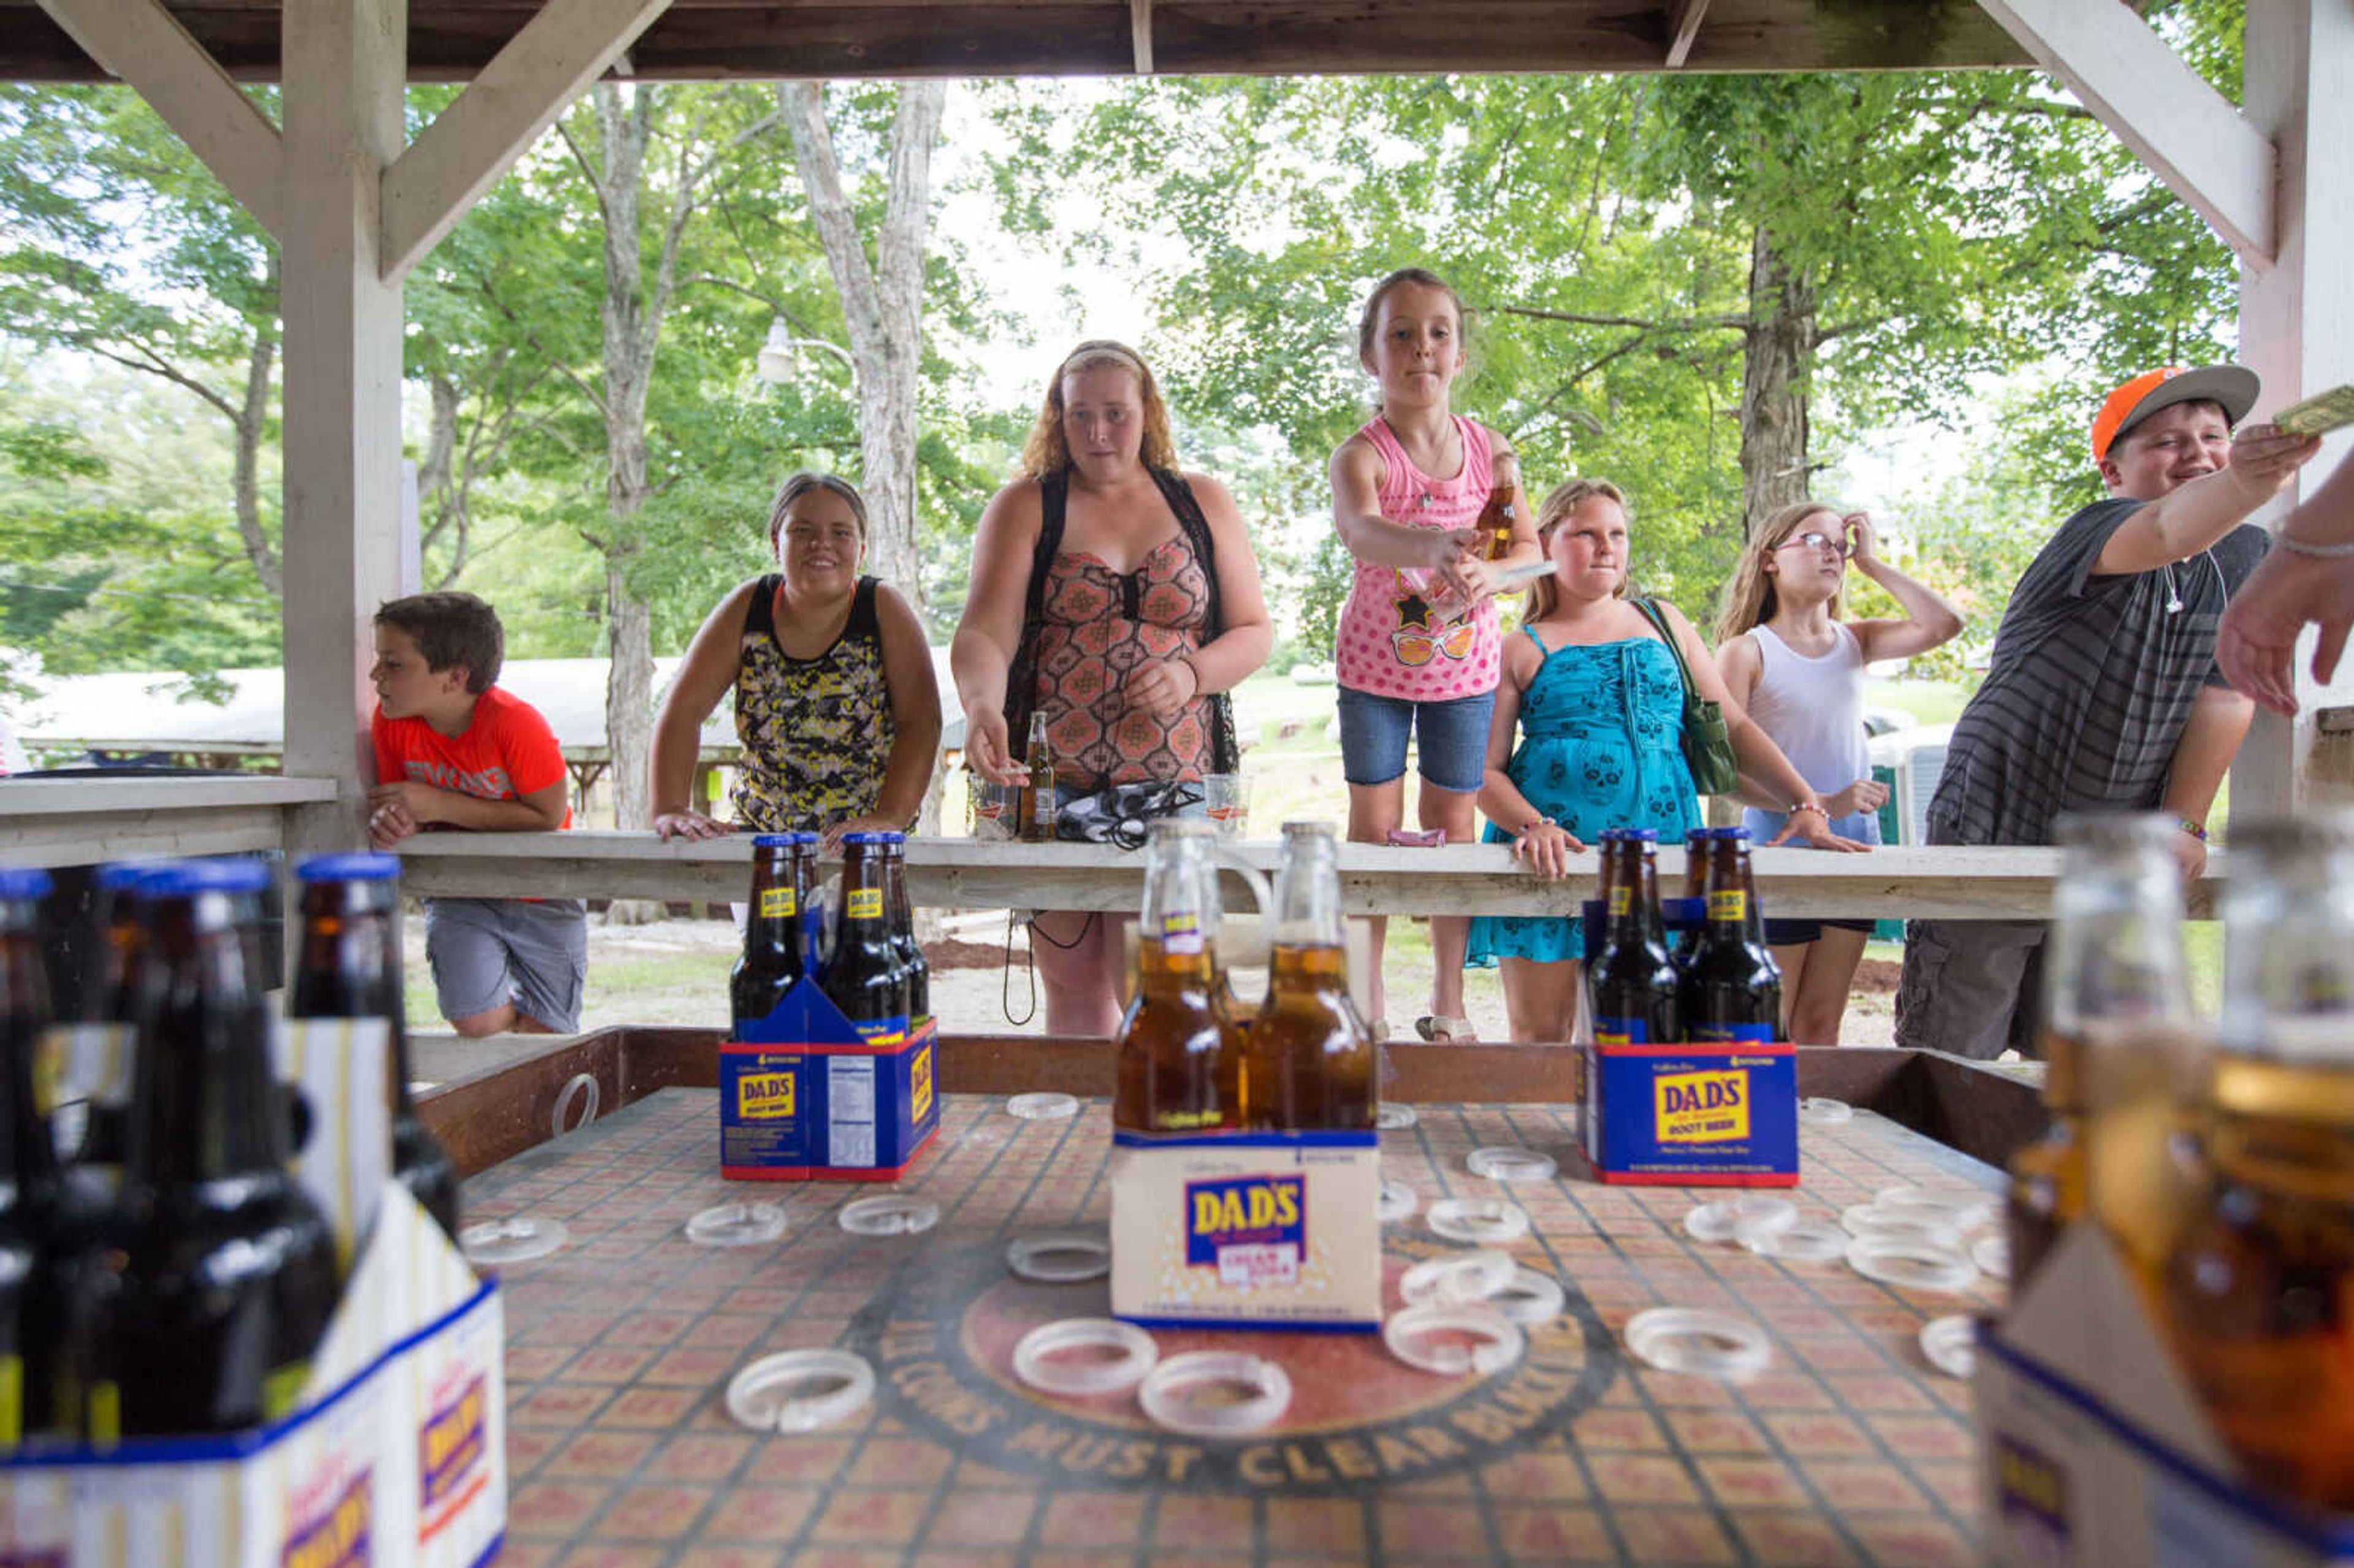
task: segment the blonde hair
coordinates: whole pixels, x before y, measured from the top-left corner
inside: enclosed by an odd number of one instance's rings
[[[1064,381],[1074,373],[1111,366],[1129,370],[1137,376],[1143,428],[1140,459],[1149,469],[1174,471],[1176,462],[1167,408],[1150,369],[1135,351],[1113,340],[1088,340],[1078,344],[1057,367],[1049,381],[1042,408],[1023,449],[1018,475],[1031,480],[1068,468],[1071,460],[1063,427],[1065,409]]]
[[[1775,575],[1765,571],[1764,562],[1811,517],[1823,514],[1837,521],[1843,515],[1834,503],[1811,500],[1788,504],[1773,513],[1748,540],[1734,572],[1726,586],[1712,641],[1718,646],[1773,619],[1779,610]],[[1831,600],[1830,612],[1835,620],[1843,613],[1843,590]]]
[[[1550,557],[1553,532],[1584,502],[1599,497],[1615,502],[1625,514],[1632,512],[1624,491],[1609,481],[1592,478],[1573,478],[1555,486],[1543,499],[1538,510],[1537,528],[1540,546]],[[1522,618],[1523,624],[1545,619],[1560,602],[1556,578],[1550,575],[1533,578],[1526,590],[1527,605]],[[1624,597],[1628,583],[1624,570],[1612,597]]]

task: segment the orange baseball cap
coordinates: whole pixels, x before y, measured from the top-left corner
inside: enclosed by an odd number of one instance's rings
[[[2234,426],[2246,416],[2260,396],[2261,382],[2255,373],[2237,365],[2220,365],[2190,369],[2172,366],[2146,373],[2123,383],[2106,397],[2091,428],[2091,448],[2096,462],[2104,461],[2115,440],[2143,419],[2167,407],[2190,401],[2211,401],[2223,408],[2228,423]]]

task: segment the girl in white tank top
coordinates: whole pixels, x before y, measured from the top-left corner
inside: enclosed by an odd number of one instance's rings
[[[1877,811],[1889,791],[1872,779],[1861,712],[1866,663],[1925,652],[1960,632],[1962,618],[1945,598],[1880,560],[1870,516],[1808,501],[1780,510],[1754,535],[1727,588],[1724,610],[1716,626],[1719,664],[1733,695],[1822,798],[1835,832],[1863,842],[1880,842]],[[1766,937],[1784,974],[1785,1037],[1797,1044],[1836,1044],[1852,979],[1872,921],[1769,921]],[[1898,601],[1905,618],[1846,621],[1839,615],[1849,561]],[[1781,830],[1783,813],[1750,807],[1744,818],[1759,842]]]

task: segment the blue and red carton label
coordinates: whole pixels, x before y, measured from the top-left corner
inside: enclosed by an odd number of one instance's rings
[[[911,1028],[861,1029],[851,1022],[814,982],[805,978],[791,987],[767,1018],[744,1023],[720,1048],[719,1076],[723,1176],[747,1180],[895,1180],[938,1131],[939,1109],[935,1084],[936,1026],[928,1018]]]
[[[1614,1037],[1598,1025],[1596,1044],[1584,1047],[1584,1149],[1598,1180],[1614,1184],[1792,1186],[1798,1182],[1796,1057],[1790,1044],[1762,1041],[1657,1044]]]

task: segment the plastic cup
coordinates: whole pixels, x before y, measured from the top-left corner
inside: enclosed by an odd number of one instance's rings
[[[973,775],[968,778],[967,785],[972,838],[981,841],[1001,842],[1014,839],[1018,807],[1018,787],[996,782]]]
[[[1204,778],[1204,795],[1208,817],[1217,824],[1222,835],[1232,838],[1243,837],[1246,826],[1250,780],[1246,776],[1239,774],[1210,774]]]

